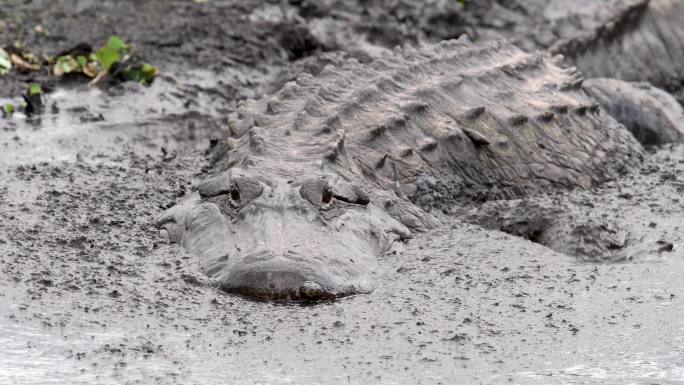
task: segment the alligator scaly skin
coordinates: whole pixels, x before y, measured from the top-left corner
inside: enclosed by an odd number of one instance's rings
[[[557,59],[526,53],[504,41],[474,44],[464,39],[434,45],[394,50],[393,54],[368,65],[349,60],[325,70],[316,78],[304,75],[273,96],[243,105],[235,134],[238,138],[233,150],[225,154],[229,162],[284,175],[336,173],[350,179],[363,180],[366,186],[395,191],[402,196],[418,199],[439,193],[441,204],[464,197],[503,198],[546,191],[550,188],[587,188],[615,175],[639,159],[642,151],[634,139],[581,90],[582,78],[578,71],[559,67]],[[471,137],[480,134],[489,144],[479,143]]]

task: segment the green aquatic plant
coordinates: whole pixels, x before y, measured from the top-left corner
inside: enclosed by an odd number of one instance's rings
[[[27,90],[27,95],[30,96],[38,95],[42,95],[44,92],[42,88],[39,84],[30,84]]]
[[[13,104],[9,103],[3,105],[2,111],[3,117],[8,118],[12,116],[15,110],[15,106]]]
[[[144,85],[149,85],[154,80],[158,73],[157,68],[146,63],[140,65],[130,65],[124,69],[123,73],[127,80],[132,81],[138,82]]]
[[[93,79],[94,83],[111,74],[118,81],[135,81],[145,85],[151,85],[158,73],[158,69],[150,64],[138,62],[132,53],[132,47],[125,43],[119,36],[111,36],[104,46],[92,52],[88,45],[87,52],[78,46],[64,54],[53,59],[53,74],[59,77],[71,74],[81,74]]]
[[[29,116],[39,113],[43,110],[43,97],[44,91],[42,87],[38,84],[30,84],[27,89],[26,93],[22,95],[25,103],[24,106],[24,110],[28,117]]]
[[[12,68],[12,62],[10,56],[4,49],[0,47],[0,75],[4,75],[9,73]]]
[[[95,54],[95,56],[104,70],[109,70],[115,62],[122,62],[126,61],[130,52],[130,47],[122,41],[124,40],[117,36],[111,36],[106,45],[99,49]]]

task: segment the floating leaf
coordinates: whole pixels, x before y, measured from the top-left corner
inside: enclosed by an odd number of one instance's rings
[[[129,51],[129,47],[119,36],[111,36],[106,45],[97,51],[95,55],[100,64],[104,70],[109,70],[114,62],[124,61]]]
[[[25,95],[22,95],[26,104],[24,109],[27,116],[39,113],[43,111],[43,99],[42,101],[43,90],[41,86],[37,84],[30,84]]]
[[[106,46],[96,52],[96,56],[101,65],[104,70],[109,70],[114,63],[120,61],[121,57],[120,50]]]
[[[4,49],[0,47],[0,75],[4,75],[8,73],[9,73],[12,68],[12,63],[9,55]]]
[[[144,85],[150,85],[154,80],[158,73],[157,68],[147,63],[141,65],[137,65],[129,66],[122,72],[126,80],[138,82]]]
[[[138,82],[141,78],[141,68],[138,66],[129,66],[124,70],[122,71],[123,77],[124,75],[125,80]]]
[[[13,112],[14,114],[15,109],[14,105],[10,103],[3,105],[3,116],[7,118],[12,116]]]
[[[71,55],[64,55],[57,58],[53,70],[53,74],[57,77],[70,74],[83,74],[92,78],[96,76],[99,72],[97,60],[89,61],[89,58],[83,55],[79,55],[75,57]]]
[[[41,95],[44,93],[42,87],[38,84],[33,84],[29,85],[27,93],[28,96]]]
[[[76,57],[76,61],[77,61],[80,67],[85,67],[88,61],[87,60],[85,56],[80,55]]]
[[[111,36],[113,37],[110,37],[106,46],[106,47],[110,48],[114,50],[127,52],[129,48],[120,37],[116,36]]]
[[[135,81],[145,85],[152,84],[158,73],[157,68],[147,63],[141,63],[136,59],[131,58],[131,48],[119,36],[111,36],[105,45],[93,53],[89,45],[82,43],[73,49],[65,52],[54,60],[53,73],[57,76],[75,73],[81,73],[94,79],[89,84],[95,84],[105,77],[109,77],[111,82]],[[84,45],[88,50],[82,49]],[[81,48],[77,52],[76,48]]]
[[[141,75],[141,79],[144,85],[145,84],[151,84],[154,79],[155,79],[158,73],[158,69],[155,67],[147,63],[142,64]]]

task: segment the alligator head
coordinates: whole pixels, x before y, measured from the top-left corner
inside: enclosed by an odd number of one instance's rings
[[[391,202],[384,199],[384,204],[374,203],[358,185],[329,176],[305,177],[288,179],[247,173],[241,170],[233,169],[205,181],[193,196],[165,212],[157,223],[168,230],[171,239],[181,244],[191,253],[200,257],[202,268],[207,275],[219,281],[224,290],[258,299],[291,300],[318,300],[371,291],[373,287],[372,276],[377,266],[377,257],[388,249],[394,240],[410,237],[410,230],[390,216],[385,207]]]

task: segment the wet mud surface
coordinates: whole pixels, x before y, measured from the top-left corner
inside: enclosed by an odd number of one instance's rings
[[[681,287],[682,252],[678,249],[638,263],[582,264],[567,256],[520,238],[455,221],[432,233],[417,237],[383,257],[375,292],[312,306],[260,303],[222,293],[199,273],[197,263],[149,224],[161,208],[181,193],[194,177],[183,170],[197,168],[196,157],[178,156],[168,162],[157,156],[123,168],[85,160],[82,164],[59,163],[12,167],[4,176],[3,206],[8,216],[2,226],[2,304],[3,352],[0,365],[5,383],[356,383],[360,381],[383,383],[550,383],[660,383],[681,381],[682,298]],[[662,227],[668,220],[660,205],[636,194],[629,207],[649,211]],[[606,191],[595,205],[607,210]],[[667,155],[684,159],[683,147]],[[667,233],[678,245],[681,241],[677,234]],[[683,209],[666,201],[666,207]]]
[[[485,383],[672,384],[684,382],[684,326],[682,224],[684,208],[684,145],[673,145],[649,151],[639,171],[592,190],[466,207],[458,218],[442,218],[442,227],[399,244],[381,258],[374,292],[309,306],[253,301],[224,293],[200,271],[199,262],[152,225],[159,214],[195,189],[209,166],[205,153],[212,137],[220,136],[236,98],[264,93],[283,68],[310,45],[284,44],[270,29],[258,28],[244,17],[259,7],[251,2],[91,2],[7,2],[2,2],[2,39],[11,41],[21,35],[29,47],[53,53],[80,41],[84,34],[103,40],[114,32],[127,37],[164,74],[149,88],[128,83],[108,90],[60,84],[47,96],[46,113],[38,119],[18,115],[0,121],[0,342],[0,384],[194,384]],[[28,81],[46,79],[45,74],[23,74],[1,79],[0,101],[15,100]],[[562,234],[575,230],[589,240],[581,251],[571,250]],[[611,263],[590,258],[595,247],[610,249]],[[36,34],[32,26],[39,24],[54,32],[50,38]],[[245,27],[236,39],[224,38],[240,28]],[[428,32],[430,40],[451,32]],[[123,30],[120,19],[132,20]]]

